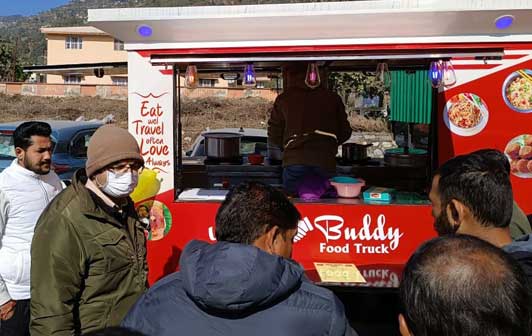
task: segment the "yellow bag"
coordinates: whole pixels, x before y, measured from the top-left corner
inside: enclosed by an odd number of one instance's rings
[[[157,177],[157,172],[154,170],[145,168],[140,174],[138,184],[130,196],[135,203],[149,199],[155,197],[159,191],[161,186],[161,181]]]

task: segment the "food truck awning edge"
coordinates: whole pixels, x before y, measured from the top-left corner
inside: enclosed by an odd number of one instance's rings
[[[531,40],[532,22],[532,9],[529,1],[515,0],[467,1],[386,1],[371,1],[233,6],[101,9],[89,10],[89,23],[125,42],[128,50],[209,47],[239,47],[269,45],[288,46],[318,44],[364,44],[476,42],[514,42]],[[499,30],[494,23],[502,15],[512,15],[514,24],[504,30]],[[144,34],[139,34],[139,27],[150,27]]]

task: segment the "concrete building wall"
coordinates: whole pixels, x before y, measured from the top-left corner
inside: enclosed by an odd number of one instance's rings
[[[47,65],[73,64],[84,63],[109,62],[127,62],[127,52],[122,50],[114,50],[114,38],[110,36],[100,35],[55,34],[47,34]],[[113,84],[112,77],[107,75],[102,78],[98,78],[95,76],[82,76],[82,80],[81,84],[104,85],[108,85]],[[82,49],[66,49],[66,40],[68,36],[78,36],[82,38]],[[47,83],[56,84],[64,84],[64,77],[60,75],[47,75]]]

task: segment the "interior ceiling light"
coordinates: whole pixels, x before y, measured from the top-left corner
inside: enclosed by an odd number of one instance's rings
[[[151,27],[147,25],[142,25],[137,28],[137,30],[138,34],[143,37],[149,37],[152,35],[153,31]]]
[[[499,16],[495,21],[495,24],[497,28],[497,29],[502,30],[509,29],[507,28],[511,27],[514,21],[514,16],[510,15],[501,15],[503,16]]]

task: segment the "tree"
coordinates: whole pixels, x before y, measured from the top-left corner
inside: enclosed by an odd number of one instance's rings
[[[0,81],[23,81],[29,76],[24,73],[21,64],[21,62],[16,52],[17,46],[12,44],[12,43],[0,41]]]
[[[349,96],[352,93],[356,93],[368,97],[379,96],[382,100],[386,87],[382,82],[377,80],[373,74],[368,74],[361,72],[331,72],[329,76],[329,84],[330,88],[338,93],[342,98],[345,104],[347,105]]]

